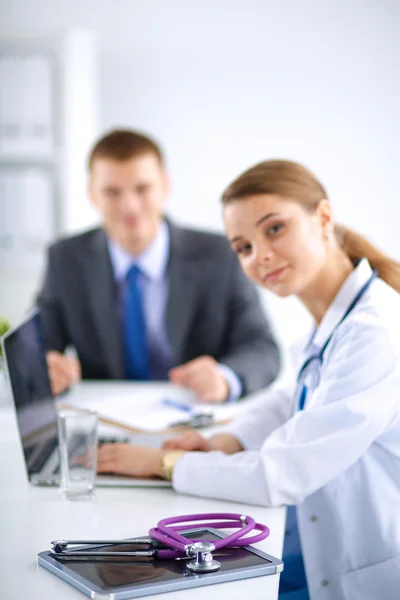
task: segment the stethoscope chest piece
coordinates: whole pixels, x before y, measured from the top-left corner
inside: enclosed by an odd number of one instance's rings
[[[193,572],[203,573],[216,571],[220,569],[221,565],[218,561],[214,560],[211,553],[215,548],[214,544],[210,542],[196,542],[188,547],[187,550],[188,555],[196,557],[186,565],[189,570]]]

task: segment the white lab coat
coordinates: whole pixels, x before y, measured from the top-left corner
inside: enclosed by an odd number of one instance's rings
[[[351,313],[335,332],[325,352],[319,385],[308,393],[304,411],[297,412],[293,387],[270,389],[259,407],[226,429],[240,440],[246,451],[230,456],[220,453],[188,453],[175,465],[173,486],[179,492],[269,506],[296,504],[300,536],[311,600],[400,600],[400,295],[378,278],[372,284]],[[312,344],[321,348],[353,299],[372,273],[368,261],[362,260],[346,281],[319,326]]]

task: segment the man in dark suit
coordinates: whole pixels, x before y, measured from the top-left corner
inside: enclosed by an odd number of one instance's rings
[[[81,376],[85,379],[138,379],[169,380],[193,390],[201,401],[218,402],[236,399],[271,383],[279,371],[279,353],[255,290],[242,274],[236,257],[223,236],[178,227],[163,216],[168,189],[168,182],[160,149],[150,138],[129,130],[115,130],[101,138],[92,149],[89,159],[90,182],[89,194],[102,219],[102,227],[58,242],[50,248],[44,284],[38,300],[44,327],[48,362],[53,391],[58,394]],[[75,347],[78,359],[72,359],[62,353],[69,344]]]

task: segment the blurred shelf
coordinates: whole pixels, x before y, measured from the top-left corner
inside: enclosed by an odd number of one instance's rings
[[[4,155],[0,154],[0,166],[4,165],[6,167],[12,166],[23,167],[53,167],[57,165],[58,161],[55,156],[41,157],[37,156],[19,155],[18,156]]]

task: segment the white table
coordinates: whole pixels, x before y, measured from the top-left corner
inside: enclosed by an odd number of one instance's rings
[[[97,488],[94,502],[70,502],[62,500],[57,488],[35,488],[28,483],[17,432],[14,410],[9,406],[0,408],[0,475],[1,479],[0,504],[0,596],[2,600],[42,600],[53,598],[60,600],[78,600],[86,597],[78,591],[37,564],[36,557],[38,552],[48,549],[50,541],[56,538],[119,538],[142,535],[162,517],[199,512],[229,511],[249,514],[259,521],[268,524],[271,530],[270,537],[256,546],[262,550],[279,558],[282,554],[285,514],[284,508],[271,509],[197,498],[180,495],[169,489]],[[211,600],[219,598],[242,599],[245,595],[252,599],[276,600],[279,580],[277,574],[207,587],[207,598]],[[205,588],[196,589],[150,596],[162,600],[181,600],[185,598],[192,600],[204,598]],[[98,391],[98,384],[84,384],[86,394]]]

